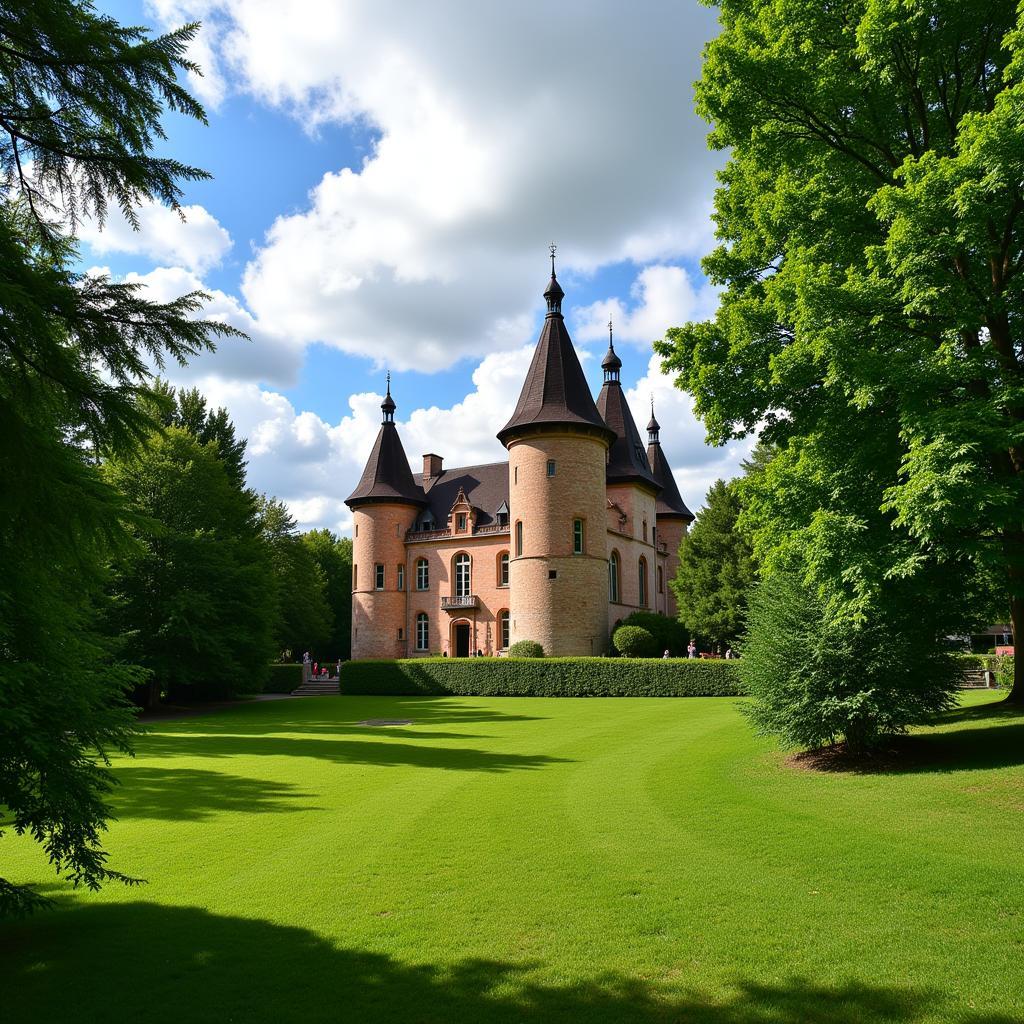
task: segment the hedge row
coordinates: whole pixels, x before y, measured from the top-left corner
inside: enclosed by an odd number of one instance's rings
[[[342,694],[382,695],[540,696],[605,697],[642,696],[678,697],[691,696],[737,696],[741,691],[736,662],[704,660],[670,659],[550,658],[540,659],[492,658],[470,659],[428,658],[384,661],[350,661],[342,664],[340,687]]]
[[[269,674],[262,692],[269,693],[290,693],[302,685],[302,673],[303,665],[299,663],[290,663],[284,664],[274,663],[269,666]]]
[[[965,667],[989,669],[996,675],[996,684],[1002,688],[1008,689],[1012,687],[1014,668],[1014,656],[1005,655],[973,654],[964,653],[957,655]]]

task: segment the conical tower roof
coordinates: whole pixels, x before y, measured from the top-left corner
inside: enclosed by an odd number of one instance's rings
[[[423,488],[415,482],[394,421],[395,404],[390,394],[390,377],[389,373],[387,394],[382,404],[383,421],[365,468],[356,488],[346,500],[347,505],[354,509],[362,505],[377,503],[390,503],[409,504],[422,507],[428,504]]]
[[[613,435],[599,413],[565,325],[560,307],[563,294],[552,268],[552,277],[544,293],[549,309],[513,416],[496,436],[505,447],[515,437],[557,427],[568,427],[599,433],[610,441]]]
[[[638,430],[628,405],[617,374],[607,374],[597,402],[598,410],[607,424],[617,435],[610,449],[607,470],[607,483],[632,482],[647,486],[655,492],[661,488],[652,471]]]
[[[682,519],[689,523],[694,521],[694,516],[685,504],[681,496],[672,471],[660,443],[660,427],[654,415],[652,399],[651,420],[648,425],[649,439],[647,450],[647,457],[653,475],[662,488],[656,504],[656,515],[660,518],[673,518]]]

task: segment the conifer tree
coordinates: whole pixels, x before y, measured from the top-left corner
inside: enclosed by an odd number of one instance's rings
[[[168,303],[150,302],[135,285],[76,273],[73,230],[83,215],[103,219],[111,202],[135,225],[140,202],[153,199],[177,207],[181,181],[202,178],[205,172],[152,152],[167,108],[204,121],[203,110],[176,78],[193,67],[184,54],[197,25],[156,37],[98,14],[90,4],[62,0],[0,1],[0,510],[0,804],[7,808],[4,824],[41,842],[57,873],[93,888],[110,879],[130,880],[108,866],[99,839],[110,811],[104,800],[112,779],[105,767],[107,754],[130,749],[134,718],[123,693],[141,678],[96,627],[103,609],[106,559],[126,542],[123,501],[96,468],[99,460],[133,455],[151,434],[150,367],[185,361],[233,330],[224,324],[195,320],[205,296],[195,292]],[[26,912],[42,902],[30,888],[0,879],[0,913]]]

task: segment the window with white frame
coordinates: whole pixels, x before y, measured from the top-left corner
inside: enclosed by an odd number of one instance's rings
[[[405,568],[402,564],[397,567],[397,589],[402,592],[405,588]]]
[[[613,551],[609,560],[609,597],[611,602],[616,603],[619,601],[619,558],[618,553]]]
[[[427,558],[420,558],[416,564],[416,588],[420,591],[425,591],[429,589],[429,570]]]
[[[455,596],[460,598],[469,597],[471,593],[471,563],[469,554],[462,553],[456,556],[454,563]]]
[[[379,563],[375,565],[375,590],[385,590],[385,566]]]
[[[573,554],[584,554],[584,521],[581,519],[573,519]]]
[[[416,650],[421,651],[427,651],[429,643],[429,620],[427,614],[420,612],[416,618]]]
[[[504,610],[498,613],[499,630],[500,649],[507,650],[509,646],[510,634],[510,615],[508,610]]]
[[[510,562],[509,553],[506,551],[501,553],[499,557],[498,574],[498,585],[506,588],[509,584],[509,566]]]

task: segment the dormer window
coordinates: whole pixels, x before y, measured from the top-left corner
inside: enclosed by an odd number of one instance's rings
[[[466,532],[467,526],[467,513],[458,513],[456,516],[456,532]]]

